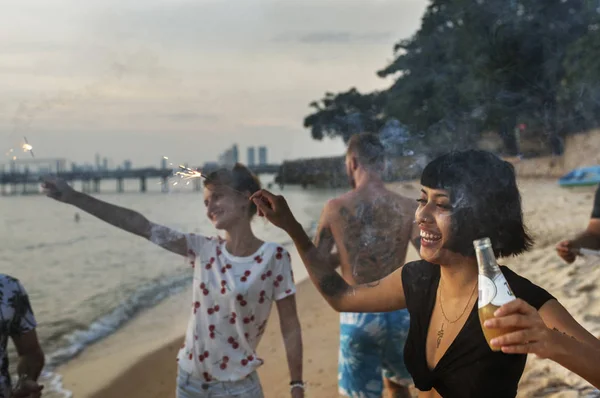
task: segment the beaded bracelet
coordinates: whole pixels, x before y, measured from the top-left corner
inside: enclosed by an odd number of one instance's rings
[[[295,388],[299,388],[303,390],[304,392],[305,388],[305,385],[303,381],[301,380],[297,381],[291,381],[290,384],[290,391],[291,391]]]

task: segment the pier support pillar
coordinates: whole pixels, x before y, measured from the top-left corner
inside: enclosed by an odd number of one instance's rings
[[[164,194],[165,193],[169,192],[168,178],[167,176],[163,176],[161,179],[161,190]]]
[[[124,192],[123,185],[123,180],[122,178],[118,178],[117,181],[117,192],[120,193]]]
[[[99,193],[100,191],[100,184],[101,180],[99,179],[94,179],[93,182],[93,192],[95,193]]]
[[[147,190],[147,181],[145,176],[141,176],[143,177],[140,177],[140,192],[146,192]]]

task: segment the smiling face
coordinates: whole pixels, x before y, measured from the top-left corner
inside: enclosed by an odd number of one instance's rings
[[[206,214],[208,218],[217,229],[222,230],[227,230],[237,223],[243,220],[250,220],[249,208],[249,202],[246,196],[226,186],[212,186],[204,187],[204,203],[206,207]]]
[[[423,186],[418,200],[419,204],[415,214],[416,220],[420,228],[421,242],[420,254],[423,259],[434,264],[444,264],[451,260],[456,254],[448,248],[450,240],[452,239],[452,221],[451,217],[452,209],[449,192],[441,189],[433,189]]]

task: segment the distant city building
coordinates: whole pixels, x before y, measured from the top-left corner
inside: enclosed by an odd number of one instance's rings
[[[219,156],[219,158],[218,163],[223,166],[232,166],[236,163],[239,162],[239,157],[238,148],[237,144],[235,144],[230,148],[228,149]]]
[[[262,146],[258,148],[259,165],[266,165],[267,163],[267,148],[264,146]]]
[[[123,169],[126,170],[131,170],[132,166],[132,162],[129,160],[125,160],[123,163]]]
[[[161,169],[163,169],[163,170],[167,168],[167,159],[163,157],[161,160]]]
[[[253,147],[248,147],[247,150],[247,166],[254,166],[255,164],[255,148]]]
[[[95,159],[95,168],[96,170],[100,170],[101,168],[100,159],[100,155],[97,153],[96,152]]]
[[[108,170],[108,158],[104,157],[103,160],[103,165],[102,167],[104,171]]]

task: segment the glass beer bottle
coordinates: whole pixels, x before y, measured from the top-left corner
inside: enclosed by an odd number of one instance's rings
[[[490,340],[494,338],[515,331],[511,328],[500,328],[488,329],[483,325],[485,321],[494,317],[494,312],[501,306],[515,299],[516,298],[504,276],[496,262],[490,239],[488,237],[473,241],[479,268],[478,285],[478,313],[482,330],[490,348],[494,351],[500,351],[501,347],[495,347],[490,344]]]

